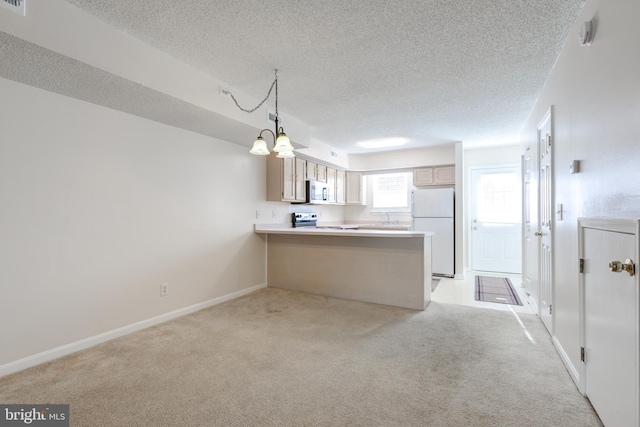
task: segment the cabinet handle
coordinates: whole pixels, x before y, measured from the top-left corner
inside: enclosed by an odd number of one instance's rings
[[[544,234],[541,232],[535,232],[534,235],[538,237],[540,237]]]
[[[609,262],[609,268],[611,272],[615,272],[619,273],[620,272],[625,271],[631,276],[635,276],[635,264],[630,259],[626,259],[624,263],[617,261],[613,261]]]

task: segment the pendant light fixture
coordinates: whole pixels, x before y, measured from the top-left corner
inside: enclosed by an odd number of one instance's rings
[[[248,110],[241,107],[231,92],[228,92],[238,108],[244,112],[251,113],[260,108],[269,97],[275,86],[275,133],[269,129],[265,129],[261,130],[253,145],[249,153],[256,155],[269,155],[270,151],[266,142],[262,135],[266,132],[270,133],[273,138],[273,151],[277,153],[277,157],[283,158],[294,157],[293,148],[289,139],[285,133],[282,127],[279,127],[278,99],[278,70],[275,68],[275,78],[266,96],[255,108]]]

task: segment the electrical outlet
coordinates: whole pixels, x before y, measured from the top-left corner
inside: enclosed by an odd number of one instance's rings
[[[276,217],[276,210],[272,210],[272,219],[275,219]]]
[[[260,219],[261,215],[261,214],[260,210],[256,210],[256,219]]]
[[[167,296],[168,294],[168,283],[164,283],[160,285],[160,296]]]

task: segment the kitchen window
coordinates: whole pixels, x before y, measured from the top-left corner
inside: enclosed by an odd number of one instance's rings
[[[372,186],[372,207],[374,211],[393,212],[409,212],[409,182],[412,173],[402,172],[400,173],[394,173],[376,174],[371,176]]]

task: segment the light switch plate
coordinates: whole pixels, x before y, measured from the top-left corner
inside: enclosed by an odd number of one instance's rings
[[[570,174],[574,174],[580,172],[580,162],[577,160],[573,160],[570,164],[569,166],[569,170]]]

